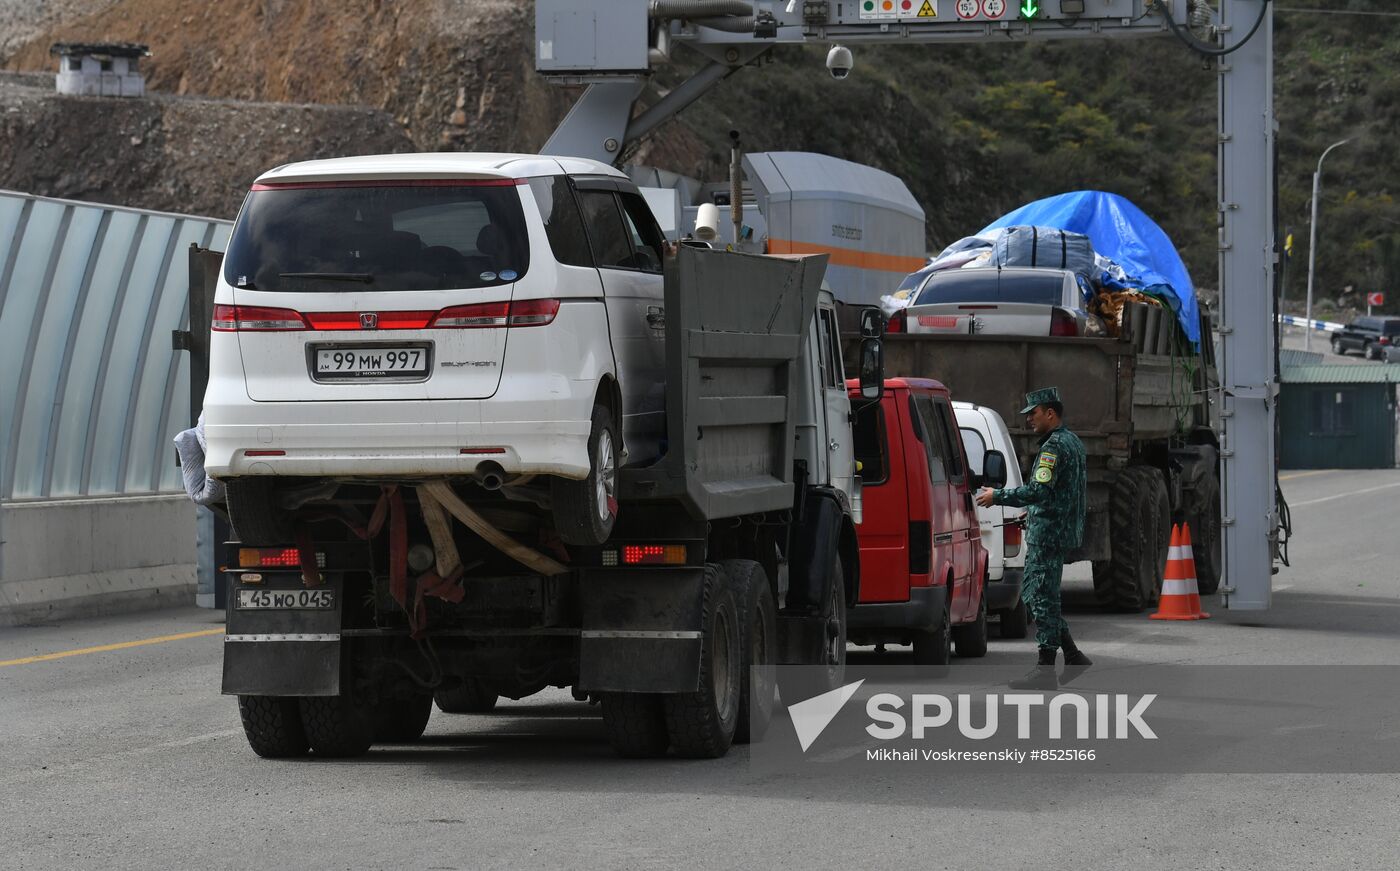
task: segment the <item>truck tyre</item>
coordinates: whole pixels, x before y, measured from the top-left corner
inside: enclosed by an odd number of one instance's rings
[[[1221,511],[1219,481],[1213,470],[1203,478],[1197,495],[1196,510],[1188,519],[1192,540],[1192,546],[1198,590],[1201,595],[1211,595],[1218,591],[1222,575]]]
[[[295,540],[295,521],[292,513],[278,507],[275,497],[276,478],[252,476],[230,479],[226,484],[226,500],[234,537],[249,548],[292,544]]]
[[[742,663],[741,646],[743,621],[730,584],[721,568],[713,564],[706,567],[707,575],[704,594],[699,688],[696,692],[664,694],[662,700],[670,742],[679,756],[694,758],[718,758],[726,753],[732,742],[739,717]]]
[[[776,688],[774,666],[776,658],[776,605],[766,573],[760,563],[749,560],[725,560],[719,565],[730,580],[740,605],[742,665],[739,715],[733,743],[745,744],[762,738],[769,724],[776,697]]]
[[[913,637],[913,656],[915,664],[924,665],[948,665],[952,654],[952,631],[950,613],[950,603],[945,599],[940,626],[934,629],[916,632]],[[949,596],[952,592],[950,585]]]
[[[958,626],[953,629],[953,639],[959,658],[977,658],[984,657],[988,650],[987,606],[984,585],[984,592],[979,603],[976,619],[971,623]]]
[[[617,754],[625,758],[654,758],[664,756],[669,745],[666,720],[660,695],[643,693],[604,693],[600,700],[604,725],[610,743]]]
[[[1000,617],[999,634],[1002,639],[1023,639],[1027,637],[1029,626],[1028,609],[1023,601],[1019,601],[1015,607],[1001,612]]]
[[[252,750],[259,756],[265,758],[290,758],[304,756],[307,752],[309,745],[303,726],[296,698],[240,695],[238,699],[239,712],[246,738]]]
[[[437,691],[434,696],[435,703],[441,712],[453,714],[486,713],[494,709],[499,699],[499,695],[487,689],[478,678],[465,678],[460,686],[452,689]]]
[[[1138,613],[1150,602],[1153,591],[1161,589],[1158,579],[1164,568],[1158,564],[1160,535],[1159,490],[1165,488],[1160,471],[1148,466],[1136,465],[1125,469],[1114,482],[1110,511],[1110,535],[1111,557],[1107,562],[1096,562],[1094,566],[1095,591],[1100,601],[1122,611]]]
[[[426,694],[416,694],[408,699],[394,698],[385,699],[376,709],[377,719],[374,737],[375,742],[398,743],[410,743],[418,740],[423,734],[429,721],[433,705],[433,697]]]
[[[552,484],[553,513],[557,531],[565,543],[580,546],[594,546],[604,544],[611,534],[617,515],[617,468],[618,446],[617,426],[610,411],[602,405],[594,405],[588,447],[590,462],[590,473],[583,481],[554,477]]]
[[[320,697],[303,697],[299,699],[302,722],[312,751],[318,756],[334,758],[356,757],[365,753],[373,743],[377,724],[376,710],[345,695]]]

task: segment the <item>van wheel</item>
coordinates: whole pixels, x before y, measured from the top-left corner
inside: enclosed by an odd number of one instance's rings
[[[913,656],[915,664],[924,665],[948,665],[951,659],[952,649],[951,641],[952,633],[949,604],[946,600],[942,612],[941,625],[934,629],[916,632],[913,638]]]
[[[731,581],[740,607],[742,664],[739,716],[733,742],[742,744],[761,739],[768,727],[775,701],[776,687],[774,669],[776,654],[776,604],[765,571],[759,563],[749,560],[726,560],[719,564]]]
[[[309,744],[304,731],[296,698],[284,697],[239,695],[238,700],[239,714],[249,746],[259,756],[265,758],[288,758],[304,756],[307,752]]]
[[[1023,601],[1019,601],[1014,608],[1000,612],[999,636],[1004,639],[1025,639],[1028,634],[1029,623],[1027,607]]]
[[[466,678],[458,688],[437,691],[434,697],[437,706],[442,712],[452,714],[485,713],[494,709],[499,698],[497,694],[486,689],[478,678]]]
[[[377,721],[373,740],[391,743],[410,743],[418,740],[423,734],[429,721],[433,705],[433,697],[425,694],[416,694],[408,699],[385,699],[376,709]]]
[[[617,516],[617,461],[619,445],[616,425],[610,411],[601,405],[594,405],[588,447],[590,458],[590,473],[584,480],[556,478],[552,482],[554,522],[557,530],[564,543],[581,546],[594,546],[604,544],[611,534]]]
[[[953,638],[958,656],[962,658],[979,658],[985,656],[988,650],[988,634],[985,586],[984,581],[984,592],[979,603],[977,617],[972,623],[955,627],[953,631]]]
[[[694,758],[717,758],[724,755],[731,745],[739,717],[742,657],[741,653],[742,623],[733,592],[722,569],[716,565],[708,565],[706,571],[702,626],[702,643],[699,687],[696,692],[664,694],[662,700],[670,742],[679,756]]]
[[[278,507],[275,490],[276,479],[272,477],[253,476],[230,479],[226,483],[226,500],[235,539],[249,547],[285,545],[295,541],[295,521],[292,513]]]

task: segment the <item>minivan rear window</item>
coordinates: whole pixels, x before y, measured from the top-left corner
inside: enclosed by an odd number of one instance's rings
[[[919,293],[915,305],[943,303],[979,302],[996,303],[1021,303],[1051,305],[1062,305],[1064,292],[1064,279],[1060,273],[1034,274],[1004,272],[996,269],[978,268],[934,274]]]
[[[246,200],[235,227],[224,262],[224,276],[231,285],[248,290],[294,292],[405,291],[479,288],[511,283],[526,273],[529,263],[528,238],[517,186],[511,181],[434,180],[381,182],[341,182],[255,186]]]

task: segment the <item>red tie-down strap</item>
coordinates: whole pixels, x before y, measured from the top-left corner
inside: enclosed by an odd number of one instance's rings
[[[313,523],[325,521],[339,522],[362,540],[371,540],[379,534],[390,512],[392,497],[397,491],[397,485],[381,487],[381,493],[367,525],[362,521],[357,512],[347,508],[350,514],[326,511],[307,511],[300,514],[297,519],[295,537],[302,578],[304,586],[318,586],[323,580],[316,559],[314,542],[310,533],[310,527]],[[402,511],[402,500],[400,495],[399,502]]]
[[[415,599],[413,609],[409,614],[410,622],[410,637],[416,641],[426,633],[427,619],[425,596],[432,596],[451,603],[460,603],[464,598],[465,592],[461,582],[465,568],[459,566],[445,578],[439,576],[434,570],[430,570],[419,577],[416,581]]]

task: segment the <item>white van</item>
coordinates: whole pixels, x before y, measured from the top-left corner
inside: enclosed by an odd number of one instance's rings
[[[615,519],[617,468],[657,457],[664,432],[663,237],[641,193],[620,171],[596,161],[528,155],[441,153],[369,156],[297,163],[274,169],[257,178],[235,224],[215,297],[209,382],[204,405],[208,472],[226,483],[233,527],[245,545],[287,544],[292,536],[289,506],[338,482],[408,482],[429,477],[470,477],[488,489],[527,484],[552,509],[560,536],[571,545],[606,541]]]
[[[1028,629],[1028,613],[1020,594],[1025,561],[1024,532],[1018,522],[1024,519],[1025,509],[1006,506],[977,507],[982,544],[988,553],[988,580],[986,591],[988,612],[999,617],[1001,638],[1025,639]],[[988,450],[998,450],[1006,457],[1007,477],[1006,488],[1020,487],[1023,482],[1019,462],[1009,433],[1001,416],[990,407],[957,401],[953,406],[966,454],[975,474],[982,475],[981,461]]]

